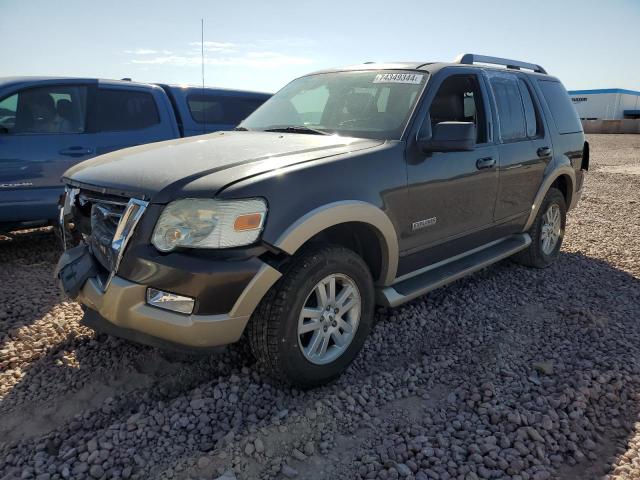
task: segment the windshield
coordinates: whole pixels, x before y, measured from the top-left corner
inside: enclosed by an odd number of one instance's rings
[[[288,131],[294,133],[325,133],[377,139],[400,139],[403,131],[427,78],[427,73],[385,70],[377,71],[335,72],[312,75],[299,78],[290,83],[272,97],[240,124],[239,129]]]

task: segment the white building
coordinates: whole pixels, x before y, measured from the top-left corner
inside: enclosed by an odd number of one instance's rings
[[[576,90],[568,92],[579,115],[582,120],[616,120],[636,118],[640,118],[640,91],[617,89],[606,89]]]

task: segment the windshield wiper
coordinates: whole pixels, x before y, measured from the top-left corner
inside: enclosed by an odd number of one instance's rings
[[[317,129],[312,128],[305,126],[284,126],[278,127],[267,128],[262,131],[271,132],[294,133],[306,134],[332,135],[328,132]]]
[[[251,131],[247,128],[242,126],[238,126],[233,129],[236,131]]]

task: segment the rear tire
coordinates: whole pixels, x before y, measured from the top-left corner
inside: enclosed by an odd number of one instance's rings
[[[371,274],[365,262],[351,250],[338,246],[319,246],[306,249],[292,259],[282,277],[264,297],[254,313],[247,328],[249,342],[253,354],[272,376],[289,384],[302,388],[310,388],[330,382],[345,370],[361,349],[372,325],[374,310],[374,289]]]
[[[528,232],[532,241],[531,245],[526,249],[514,255],[513,260],[523,265],[538,268],[545,268],[552,264],[558,256],[563,240],[566,221],[566,203],[563,195],[557,188],[550,188],[546,195]]]

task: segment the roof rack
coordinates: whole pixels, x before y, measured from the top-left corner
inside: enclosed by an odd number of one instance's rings
[[[542,66],[535,64],[514,60],[497,57],[488,56],[468,53],[458,55],[455,59],[453,63],[465,64],[486,63],[484,64],[504,65],[506,68],[519,70],[523,68],[537,73],[548,74]]]

